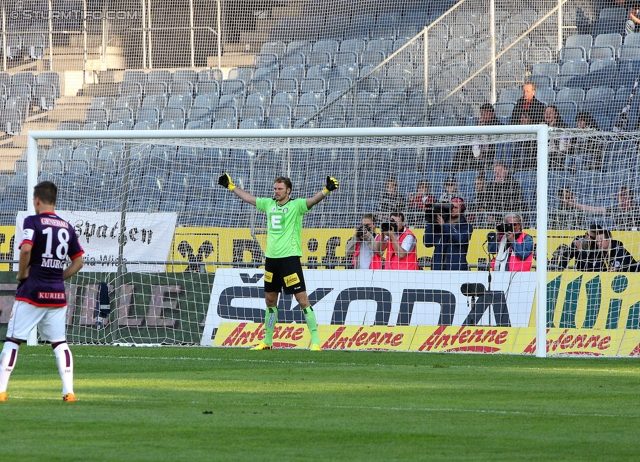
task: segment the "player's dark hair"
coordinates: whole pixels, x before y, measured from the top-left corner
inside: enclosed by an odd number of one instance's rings
[[[287,188],[291,190],[292,190],[292,184],[291,180],[288,177],[280,176],[274,180],[274,184],[277,183],[284,183]]]
[[[594,231],[597,235],[598,233],[599,235],[604,228],[600,225],[595,223],[591,223],[589,227],[589,231]]]
[[[393,212],[389,215],[391,216],[400,217],[403,222],[405,221],[405,217],[403,213],[401,212]]]
[[[47,205],[55,205],[57,200],[57,193],[58,189],[56,185],[52,182],[48,181],[44,181],[37,184],[34,188],[34,192],[33,194],[34,198],[38,198],[43,203]]]

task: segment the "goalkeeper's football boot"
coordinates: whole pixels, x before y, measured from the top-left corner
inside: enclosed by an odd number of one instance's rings
[[[73,393],[69,393],[65,395],[64,395],[62,399],[66,402],[76,402],[76,397]]]
[[[310,348],[310,351],[322,351],[322,349],[320,345],[316,344],[312,344]]]
[[[267,344],[263,342],[256,346],[250,349],[253,350],[270,350],[274,348],[270,345],[267,345]]]
[[[7,393],[6,391],[4,392],[0,392],[0,402],[5,402],[7,399]]]

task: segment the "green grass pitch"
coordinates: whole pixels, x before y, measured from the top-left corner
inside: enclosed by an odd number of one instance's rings
[[[74,346],[77,403],[63,403],[60,397],[60,383],[50,347],[22,347],[9,385],[7,402],[1,403],[0,458],[4,460],[73,461],[102,460],[147,461],[250,460],[306,461],[315,460],[638,460],[640,452],[640,361],[626,359],[540,358],[509,356],[365,352],[253,351],[238,349],[191,348],[139,348]]]

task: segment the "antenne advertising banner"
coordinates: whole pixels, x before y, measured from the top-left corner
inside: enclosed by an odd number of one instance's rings
[[[84,266],[82,271],[101,272],[116,272],[118,267],[119,245],[121,214],[117,212],[71,211],[56,211],[57,215],[71,223],[85,252],[83,256]],[[126,213],[123,257],[125,262],[163,262],[167,261],[175,229],[177,213]],[[128,271],[151,272],[165,272],[166,264],[132,264],[127,266]],[[22,226],[28,212],[18,212],[16,219],[16,236],[22,236]],[[19,260],[19,241],[14,247],[14,259]],[[13,269],[17,271],[17,263]]]
[[[535,289],[535,273],[493,273],[490,285],[485,272],[454,272],[345,270],[309,270],[304,273],[308,296],[314,308],[319,325],[376,326],[498,325],[505,327],[525,327],[529,325]],[[262,323],[264,318],[264,269],[230,269],[217,269],[202,339],[202,345],[211,345],[213,335],[223,322],[240,323]],[[279,322],[305,324],[304,317],[293,296],[283,295],[279,302]],[[471,296],[468,289],[472,285],[482,288],[484,293]]]

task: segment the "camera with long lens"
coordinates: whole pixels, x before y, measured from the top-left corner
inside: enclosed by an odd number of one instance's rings
[[[393,230],[394,232],[398,232],[398,227],[396,222],[390,220],[386,220],[380,223],[380,228],[382,232],[388,232],[389,230]]]
[[[449,203],[434,203],[432,204],[426,204],[425,214],[426,222],[434,224],[437,223],[437,215],[441,215],[444,222],[449,222],[451,218],[451,213],[453,209],[454,205]]]
[[[575,242],[579,242],[580,244],[580,249],[582,250],[591,251],[596,249],[595,241],[582,237],[583,238],[578,238],[573,241]]]
[[[510,232],[510,233],[514,232],[514,230],[513,223],[501,223],[496,225],[496,230],[500,233],[505,233]]]
[[[369,232],[369,227],[366,225],[362,225],[357,229],[356,233],[356,237],[361,238],[368,232]]]

